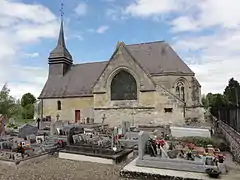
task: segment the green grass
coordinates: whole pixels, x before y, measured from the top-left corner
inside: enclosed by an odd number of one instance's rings
[[[34,120],[32,119],[19,119],[15,120],[15,121],[18,126],[25,124],[34,122]]]

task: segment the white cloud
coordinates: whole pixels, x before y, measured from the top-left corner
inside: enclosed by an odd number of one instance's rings
[[[180,39],[176,39],[174,46],[175,49],[180,52],[186,53],[189,51],[193,53],[187,57],[190,59],[194,59],[190,66],[195,73],[197,77],[202,85],[202,90],[204,93],[213,92],[222,92],[227,84],[229,79],[233,77],[239,81],[240,81],[240,73],[239,69],[240,67],[239,63],[240,55],[240,45],[239,47],[240,39],[240,30],[226,30],[224,31],[217,32],[213,35],[209,35],[181,37]],[[194,57],[196,51],[200,51],[200,53]]]
[[[82,3],[79,3],[77,7],[74,9],[76,10],[74,10],[77,15],[81,16],[85,16],[87,14],[88,6],[86,3],[80,2]]]
[[[109,28],[109,26],[105,25],[103,25],[97,28],[98,29],[90,28],[86,30],[86,31],[90,33],[95,33],[102,34],[106,32]]]
[[[1,42],[5,42],[0,44],[0,62],[3,66],[0,66],[0,86],[7,82],[11,90],[11,94],[18,97],[27,92],[30,92],[37,96],[38,96],[45,81],[47,69],[46,70],[32,66],[26,67],[22,66],[21,60],[25,57],[29,57],[33,58],[38,56],[38,53],[27,54],[23,51],[29,46],[34,46],[34,43],[46,38],[53,38],[57,37],[59,29],[59,24],[55,15],[47,8],[39,4],[25,4],[19,1],[15,0],[0,0],[0,36]]]
[[[129,14],[133,16],[142,17],[148,17],[164,15],[172,12],[180,14],[185,14],[182,16],[178,15],[172,23],[176,31],[179,28],[180,31],[187,30],[195,30],[197,26],[199,28],[204,28],[214,26],[220,26],[228,28],[235,28],[239,26],[240,22],[240,10],[239,12],[240,4],[240,0],[229,0],[227,4],[225,0],[160,0],[162,1],[156,0],[135,0],[134,2],[129,4],[125,9],[125,13]]]
[[[97,33],[102,34],[106,32],[109,28],[109,26],[105,25],[101,26],[96,30]]]
[[[183,54],[182,58],[191,62],[190,66],[194,71],[199,80],[202,85],[202,89],[204,93],[211,92],[223,92],[224,87],[227,85],[229,79],[233,77],[240,81],[240,67],[239,63],[240,55],[240,10],[239,12],[240,4],[239,0],[213,0],[136,0],[125,8],[125,13],[135,17],[149,17],[153,19],[159,17],[170,15],[168,22],[171,28],[171,32],[178,36],[177,40],[173,38],[174,44],[173,43],[175,49]],[[180,32],[191,32],[187,34],[176,34]]]
[[[240,10],[239,12],[240,5],[240,1],[236,0],[229,0],[227,4],[225,0],[201,0],[203,1],[196,0],[192,0],[193,2],[195,1],[195,5],[191,6],[192,10],[191,11],[187,11],[183,17],[178,17],[172,22],[172,26],[173,26],[175,31],[187,31],[196,30],[196,28],[202,29],[216,26],[220,26],[222,28],[235,28],[239,27],[240,23]]]
[[[33,94],[34,94],[35,97],[38,97],[42,89],[44,84],[46,81],[48,72],[48,68],[44,68],[28,66],[15,66],[11,67],[11,69],[14,73],[14,76],[16,76],[19,78],[17,79],[12,78],[8,83],[8,87],[10,88],[11,92],[11,93],[14,97],[19,98],[25,93],[29,92]],[[21,80],[20,82],[18,81]]]
[[[173,20],[171,23],[173,27],[172,30],[174,32],[190,31],[198,31],[199,29],[198,24],[193,20],[195,19],[192,19],[186,16],[181,16],[183,17],[179,17]]]
[[[0,3],[0,7],[1,11],[0,12],[1,16],[5,17],[6,18],[15,18],[12,20],[19,20],[17,21],[26,20],[37,23],[44,23],[50,21],[55,20],[56,17],[55,16],[49,9],[41,5],[39,5],[23,4],[23,3],[12,0],[12,1],[5,0],[1,0]]]
[[[184,5],[185,0],[160,0],[162,1],[156,0],[135,0],[134,2],[128,5],[125,9],[125,13],[133,16],[146,17],[164,14],[165,13],[167,13],[179,10],[179,9],[184,7],[185,3]]]
[[[121,7],[117,6],[115,6],[106,10],[106,14],[107,18],[108,18],[114,21],[124,20],[127,19],[127,14],[125,10]]]
[[[33,52],[35,53],[25,53],[24,55],[25,57],[34,58],[39,57],[39,53],[37,52]]]

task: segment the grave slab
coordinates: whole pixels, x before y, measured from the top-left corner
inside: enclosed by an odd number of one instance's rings
[[[192,136],[205,137],[209,137],[210,139],[211,135],[209,129],[197,128],[180,127],[170,127],[171,131],[171,135],[174,137],[187,137]]]
[[[166,169],[154,168],[142,167],[136,166],[136,162],[138,158],[136,158],[122,169],[120,173],[121,177],[127,177],[128,175],[128,178],[135,177],[149,179],[163,179],[165,180],[170,179],[168,180],[175,178],[187,180],[209,180],[212,178],[209,178],[207,174],[203,173],[190,172],[182,171],[170,170]]]

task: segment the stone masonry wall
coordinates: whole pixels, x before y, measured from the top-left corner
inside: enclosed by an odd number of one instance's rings
[[[160,124],[170,124],[168,123],[177,124],[183,124],[181,116],[178,118],[175,117],[177,116],[173,113],[157,113],[155,109],[143,109],[139,108],[131,109],[120,108],[112,109],[114,108],[111,108],[107,109],[102,109],[94,110],[94,114],[95,122],[100,123],[101,123],[104,113],[106,117],[105,122],[106,123],[113,127],[122,124],[122,121],[129,121],[132,125],[134,122],[134,125],[145,124],[155,123]]]
[[[229,144],[230,148],[230,150],[232,153],[235,161],[240,162],[240,133],[236,132],[235,130],[224,123],[225,122],[219,121],[218,124],[218,128],[223,136],[224,136],[226,140]]]

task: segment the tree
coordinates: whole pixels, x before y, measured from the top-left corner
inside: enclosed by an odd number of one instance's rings
[[[10,97],[10,89],[8,89],[7,84],[5,84],[0,92],[0,114],[4,115],[7,118],[13,117],[17,110],[16,104],[15,101],[15,97],[14,99],[11,95]]]
[[[31,93],[27,93],[23,95],[21,99],[22,113],[22,118],[25,119],[33,119],[34,117],[34,103],[36,102],[36,98]]]
[[[218,93],[219,94],[216,94],[208,93],[206,97],[203,97],[202,102],[205,108],[212,107],[221,107],[228,106],[229,102],[228,104],[228,98],[227,100],[226,96],[223,95]]]
[[[209,106],[209,101],[205,95],[203,95],[201,100],[204,108],[207,109]]]
[[[225,89],[224,92],[224,94],[228,100],[230,105],[235,105],[233,106],[237,105],[238,102],[239,104],[240,100],[240,85],[238,81],[234,80],[234,78],[231,78],[228,83],[228,84]]]
[[[30,104],[34,104],[36,101],[36,100],[35,96],[30,93],[27,93],[23,95],[21,99],[21,106],[24,107],[25,107]]]
[[[22,114],[22,118],[25,119],[33,119],[34,117],[34,105],[32,104],[27,104],[23,109]]]

